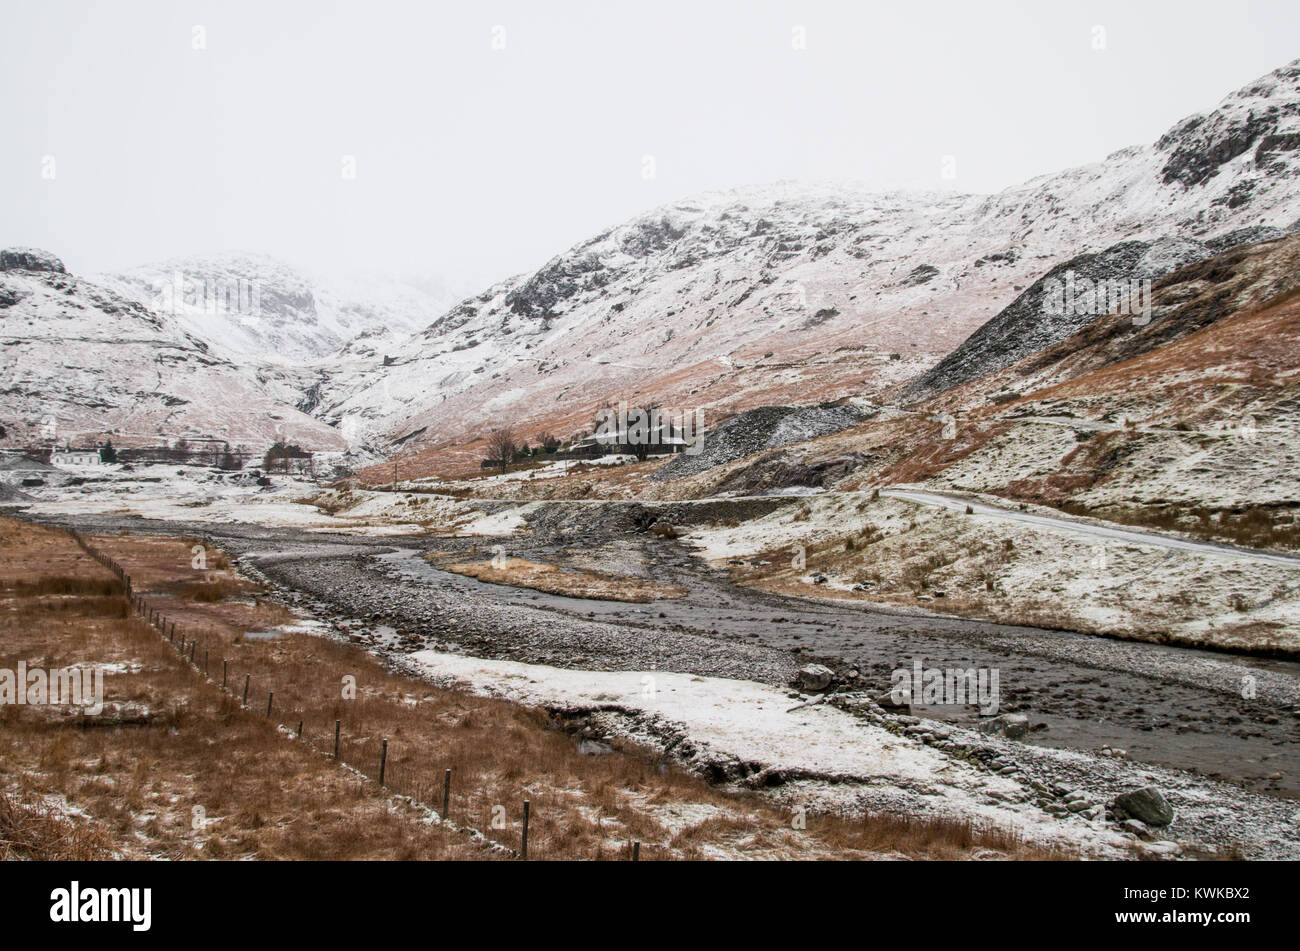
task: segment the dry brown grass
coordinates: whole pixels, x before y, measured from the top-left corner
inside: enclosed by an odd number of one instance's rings
[[[1300,506],[1293,503],[1281,505],[1252,505],[1231,509],[1213,509],[1202,506],[1169,504],[1157,506],[1122,504],[1103,506],[1088,506],[1067,501],[1059,505],[1062,511],[1077,515],[1089,516],[1139,528],[1182,533],[1201,540],[1260,550],[1300,550]]]
[[[522,799],[531,800],[530,859],[625,859],[630,840],[642,842],[642,858],[962,858],[983,850],[1015,858],[1061,857],[1026,845],[1004,830],[974,830],[963,823],[809,813],[806,829],[795,829],[785,808],[761,794],[717,788],[640,748],[616,744],[611,752],[586,756],[568,731],[582,722],[562,722],[540,710],[431,685],[396,672],[356,645],[291,631],[269,640],[246,636],[285,621],[289,612],[240,586],[238,601],[210,602],[175,596],[193,581],[223,585],[237,581],[226,569],[195,579],[185,540],[114,536],[89,539],[130,571],[137,591],[194,642],[197,671],[183,662],[174,646],[139,617],[124,617],[122,598],[85,597],[78,611],[45,612],[50,596],[9,597],[0,620],[0,663],[12,666],[19,658],[51,668],[79,662],[126,665],[131,672],[107,677],[107,700],[148,713],[131,724],[89,730],[70,717],[56,723],[29,707],[0,708],[0,782],[30,793],[62,795],[101,825],[120,854],[182,858],[457,858],[502,855],[430,820],[428,811],[394,791],[440,808],[443,770],[453,770],[450,819],[510,848],[518,846]],[[55,576],[97,578],[108,573],[62,534],[0,520],[0,584],[37,581],[48,564]],[[384,738],[388,739],[386,791],[374,783]],[[340,722],[344,769],[331,759],[336,719]],[[245,675],[250,679],[247,710],[241,704]],[[273,690],[272,716],[266,717],[267,694]],[[201,674],[206,651],[210,679]]]
[[[481,858],[485,853],[460,836],[424,822],[424,811],[401,803],[302,744],[289,743],[266,721],[194,674],[158,632],[126,611],[123,598],[11,595],[0,602],[0,664],[11,669],[21,660],[50,669],[79,664],[122,664],[129,672],[106,676],[106,701],[144,713],[132,718],[62,718],[46,707],[0,706],[0,785],[15,791],[8,807],[10,857],[99,858],[107,848],[124,857],[200,858]],[[55,575],[118,581],[62,533],[0,522],[0,581],[8,592],[40,588],[32,577],[51,565]],[[91,818],[88,826],[64,820],[42,804],[50,796],[63,797]],[[156,552],[166,550],[149,539],[140,546]],[[48,608],[54,600],[70,606],[55,613]]]
[[[100,824],[64,814],[56,805],[29,791],[21,794],[0,791],[0,861],[20,860],[41,861],[93,861],[114,858],[108,833]]]
[[[490,561],[462,562],[440,565],[442,569],[490,583],[523,587],[558,595],[580,598],[641,603],[683,597],[687,591],[679,586],[657,583],[635,578],[588,571],[564,570],[555,565],[508,557],[500,568]]]

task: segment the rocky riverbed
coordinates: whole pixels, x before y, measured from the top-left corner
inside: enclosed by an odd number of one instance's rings
[[[1048,631],[780,597],[732,585],[675,541],[587,505],[592,519],[579,546],[573,536],[583,529],[572,509],[536,517],[531,530],[497,539],[419,536],[380,539],[238,525],[191,524],[85,515],[74,520],[84,532],[119,530],[204,536],[236,556],[243,570],[274,585],[285,599],[332,623],[340,634],[400,661],[427,650],[579,670],[665,671],[778,685],[789,691],[792,704],[829,703],[914,745],[1016,784],[1016,797],[1064,823],[1085,823],[1162,855],[1232,850],[1259,857],[1300,856],[1300,804],[1295,801],[1300,770],[1300,701],[1296,665]],[[497,541],[514,556],[643,577],[687,587],[687,597],[642,605],[582,600],[486,583],[440,570],[421,556],[428,551],[488,557]],[[919,660],[932,667],[998,668],[1001,716],[1023,717],[1024,729],[991,736],[975,711],[940,711],[920,718],[887,702],[891,671]],[[861,808],[925,807],[926,795],[872,782],[848,789],[843,776],[781,775],[780,764],[763,764],[774,795],[814,796],[833,786],[840,806],[846,796]],[[1115,804],[1116,797],[1151,785],[1162,792],[1175,815],[1171,825],[1143,827]],[[656,734],[634,713],[594,712],[593,733],[622,731],[653,744]],[[696,767],[725,782],[754,782],[754,769],[741,770],[692,746]],[[812,663],[826,666],[830,681],[814,690],[800,683],[799,668]],[[1243,677],[1251,678],[1253,698],[1241,697]],[[665,748],[676,745],[668,727],[660,727]]]

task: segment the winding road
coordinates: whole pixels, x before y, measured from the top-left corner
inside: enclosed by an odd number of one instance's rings
[[[936,506],[964,512],[968,506],[974,515],[986,516],[1137,545],[1218,555],[1300,568],[1300,555],[1249,549],[1195,540],[1154,532],[1120,527],[1061,516],[1051,516],[994,505],[953,494],[906,488],[880,489],[880,496],[895,498],[923,505]]]

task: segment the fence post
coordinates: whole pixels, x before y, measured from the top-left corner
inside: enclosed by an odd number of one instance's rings
[[[298,726],[297,735],[300,740],[303,734],[303,721],[300,720]]]
[[[336,718],[336,724],[334,740],[334,757],[337,761],[339,758],[340,744],[340,729],[341,721]]]
[[[223,665],[222,688],[225,689],[227,685],[228,661],[223,659]]]
[[[241,701],[241,707],[245,707],[247,703],[250,675],[246,674],[242,700]]]
[[[385,783],[385,776],[388,741],[385,737],[382,742],[380,770],[379,771],[379,782],[382,787]]]
[[[196,647],[196,641],[191,639],[190,646],[190,653],[189,660],[192,666],[194,663]]]
[[[528,846],[528,833],[530,813],[530,801],[526,798],[523,802],[523,816],[521,846],[521,859],[526,861]]]
[[[639,861],[639,857],[640,845],[639,841],[634,841],[632,851],[632,861]]]
[[[444,780],[442,817],[444,822],[448,820],[449,816],[449,804],[451,781],[451,768],[445,769]]]
[[[270,717],[271,713],[273,696],[273,691],[268,693],[268,700],[266,716]]]
[[[204,664],[204,672],[206,678],[209,672],[209,648],[205,647]]]

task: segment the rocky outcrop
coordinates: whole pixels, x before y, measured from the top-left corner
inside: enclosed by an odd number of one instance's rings
[[[1234,122],[1217,123],[1197,117],[1188,120],[1160,141],[1157,147],[1172,146],[1172,153],[1162,171],[1164,184],[1180,182],[1187,187],[1200,185],[1218,173],[1221,166],[1251,149],[1264,134],[1274,129],[1276,118],[1268,114],[1250,115]]]
[[[940,273],[937,267],[927,264],[920,264],[911,271],[900,282],[900,286],[908,287],[915,286],[927,283]]]
[[[22,270],[29,271],[41,271],[57,273],[67,273],[63,262],[57,257],[49,252],[37,249],[16,247],[0,251],[0,271]]]
[[[24,296],[17,291],[0,283],[0,309],[8,308],[18,303]]]
[[[1218,174],[1225,165],[1254,148],[1254,164],[1265,165],[1273,153],[1295,149],[1300,138],[1300,102],[1295,101],[1300,89],[1300,64],[1300,59],[1279,69],[1231,95],[1215,112],[1190,117],[1173,128],[1156,143],[1157,150],[1169,154],[1161,173],[1164,184],[1180,183],[1186,188],[1199,187]]]
[[[525,317],[547,320],[551,318],[557,304],[583,291],[598,288],[604,284],[603,270],[604,266],[596,255],[588,253],[573,257],[555,259],[535,274],[521,286],[507,295],[506,302],[512,312]]]

